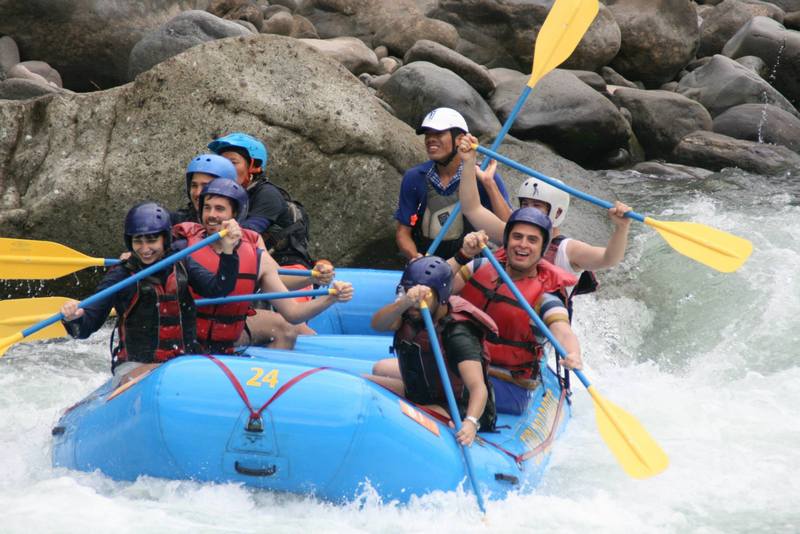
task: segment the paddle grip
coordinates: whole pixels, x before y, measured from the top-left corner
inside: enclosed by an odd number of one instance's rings
[[[516,285],[488,248],[484,245],[481,251],[482,255],[488,259],[504,282],[512,292],[518,301],[520,305],[528,314],[535,323],[539,329],[547,338],[551,343],[559,357],[563,359],[566,355],[566,351],[542,320],[529,304]],[[587,388],[591,385],[580,370],[573,369],[573,371]]]
[[[433,351],[441,381],[448,404],[450,413],[457,432],[460,431],[462,424],[457,404],[454,396],[445,361],[440,348],[437,335],[430,312],[426,303],[422,302],[420,308],[421,313],[423,317],[430,342],[430,346]],[[483,498],[478,488],[476,479],[474,473],[471,452],[468,447],[464,447],[459,444],[464,456],[467,468],[467,472],[480,509],[485,514],[485,509]]]
[[[522,173],[539,179],[549,184],[574,196],[607,209],[613,208],[614,204],[605,200],[600,199],[589,194],[573,188],[550,177],[536,171],[500,154],[478,145],[475,150],[506,165]],[[637,212],[631,210],[625,213],[625,216],[640,222],[645,222],[645,217]]]

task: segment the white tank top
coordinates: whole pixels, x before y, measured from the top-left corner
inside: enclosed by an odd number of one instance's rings
[[[559,243],[555,257],[555,265],[578,278],[579,278],[582,271],[575,271],[572,266],[567,253],[567,245],[571,238],[565,238]],[[566,287],[567,295],[570,295],[575,286]]]

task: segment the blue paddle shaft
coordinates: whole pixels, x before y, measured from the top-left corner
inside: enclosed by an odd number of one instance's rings
[[[506,120],[491,146],[492,151],[497,149],[510,129],[532,90],[527,84],[520,95],[512,111]],[[461,210],[460,200],[454,205],[450,214],[426,253],[428,255],[433,255],[442,241],[444,236],[459,214]],[[481,165],[481,170],[485,170],[488,166],[492,158],[485,158]]]
[[[117,265],[121,263],[121,259],[104,259],[104,266],[107,267],[113,266]]]
[[[456,431],[460,431],[462,425],[459,411],[455,399],[447,370],[446,363],[441,352],[436,331],[428,307],[424,305],[420,310],[424,320],[430,341],[430,345],[433,351],[452,419],[455,425]],[[485,508],[482,496],[478,488],[472,463],[471,452],[468,447],[460,446],[465,459],[469,478],[480,509],[485,514]]]
[[[94,303],[107,297],[135,283],[144,278],[161,270],[166,267],[171,265],[184,258],[196,251],[220,239],[222,235],[218,232],[187,248],[163,259],[135,274],[87,298],[79,303],[78,307],[81,308]],[[22,335],[26,337],[55,323],[63,319],[64,315],[60,312],[48,318],[23,330]]]
[[[488,248],[484,246],[481,252],[488,259],[502,279],[512,292],[521,306],[528,314],[535,323],[539,329],[548,339],[552,344],[560,358],[566,357],[566,351],[528,302],[506,271]],[[583,384],[588,388],[590,383],[580,370],[575,369],[571,370],[576,374]]]
[[[330,290],[326,288],[325,289],[307,290],[283,292],[250,294],[216,298],[200,299],[195,302],[198,307],[249,301],[258,301],[300,297],[311,297],[322,296],[330,294]]]
[[[614,205],[610,202],[598,198],[569,186],[530,168],[525,166],[490,149],[478,146],[476,150],[481,153],[506,165],[522,173],[539,179],[565,192],[589,202],[608,209],[612,208]],[[624,216],[643,222],[646,217],[634,211],[627,211]]]

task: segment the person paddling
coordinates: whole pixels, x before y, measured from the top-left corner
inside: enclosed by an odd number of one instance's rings
[[[491,378],[495,391],[498,412],[520,414],[527,407],[529,388],[534,387],[542,364],[546,365],[544,347],[547,341],[487,259],[482,257],[474,259],[488,242],[487,233],[480,231],[465,235],[462,249],[448,261],[456,275],[452,291],[486,313],[498,324],[498,334],[487,338],[488,352],[492,365],[501,368]],[[551,237],[551,220],[536,208],[521,208],[513,211],[505,225],[502,242],[504,247],[495,254],[509,276],[568,354],[557,365],[578,369],[582,367],[580,344],[570,325],[568,312],[563,301],[552,293],[576,284],[576,278],[543,258]]]
[[[418,306],[425,301],[429,307],[446,363],[450,381],[463,424],[456,436],[461,445],[471,445],[478,430],[493,431],[496,420],[494,397],[487,373],[488,361],[483,342],[488,332],[497,333],[497,328],[490,317],[460,297],[450,295],[453,275],[449,264],[437,256],[427,256],[410,261],[399,283],[397,299],[376,312],[372,319],[372,327],[379,331],[395,331],[393,349],[397,357],[376,362],[369,378],[416,403],[424,405],[444,415],[455,416],[447,411],[447,401],[427,332]]]
[[[203,307],[198,310],[198,340],[204,350],[212,352],[233,353],[235,346],[248,345],[269,345],[274,348],[293,348],[298,332],[295,326],[313,317],[334,303],[349,301],[352,297],[352,287],[349,283],[337,281],[332,284],[337,293],[302,303],[289,299],[276,300],[273,304],[278,313],[267,310],[253,310],[250,301]],[[182,223],[173,227],[173,235],[189,246],[218,231],[221,221],[233,218],[243,220],[247,217],[248,197],[244,189],[233,180],[217,179],[206,185],[199,197],[199,201],[202,223]],[[241,245],[235,250],[239,258],[239,268],[233,295],[251,294],[259,290],[266,292],[287,292],[286,288],[278,274],[278,265],[268,252],[259,247],[260,236],[252,230],[243,229]],[[219,264],[220,250],[213,245],[194,253],[192,257],[211,271],[216,271]]]
[[[605,247],[594,246],[559,233],[569,206],[569,195],[547,183],[536,178],[529,178],[519,187],[518,196],[520,207],[534,207],[550,218],[552,225],[552,239],[544,254],[545,259],[577,277],[577,284],[563,289],[562,295],[572,316],[572,299],[575,295],[593,292],[597,287],[597,281],[592,271],[611,268],[619,264],[624,257],[631,220],[623,215],[632,209],[618,200],[609,211],[609,216],[614,225],[614,230]],[[478,198],[476,173],[472,170],[475,165],[468,165],[462,176],[462,185],[459,190],[463,213],[474,226],[485,231],[493,242],[502,243],[506,218],[501,217],[483,207]],[[468,135],[460,140],[459,149],[465,162],[476,162],[476,152],[473,146],[479,141],[474,136]],[[486,175],[478,177],[482,186],[488,190],[492,188],[491,170],[495,167],[491,164]]]
[[[74,338],[85,339],[102,326],[112,309],[116,310],[118,319],[116,329],[119,333],[119,343],[112,351],[112,370],[117,384],[126,378],[132,378],[167,360],[183,354],[196,352],[196,312],[193,294],[211,298],[225,296],[234,289],[239,262],[234,250],[241,237],[241,230],[235,220],[223,220],[218,230],[227,229],[227,234],[216,242],[220,250],[219,269],[211,273],[192,258],[186,258],[155,274],[94,304],[78,308],[79,300],[69,300],[61,308],[65,330]],[[131,255],[126,261],[108,272],[98,286],[97,291],[107,288],[171,254],[171,225],[168,211],[156,203],[146,202],[134,206],[126,215],[124,226],[124,243]]]

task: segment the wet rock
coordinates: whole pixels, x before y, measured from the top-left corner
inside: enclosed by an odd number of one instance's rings
[[[628,80],[611,68],[612,67],[605,67],[601,68],[600,73],[601,76],[608,85],[633,88],[640,88],[635,83]]]
[[[600,75],[595,72],[579,70],[564,69],[577,76],[576,77],[580,80],[591,87],[595,90],[602,93],[606,91],[606,81]]]
[[[220,18],[204,11],[192,10],[180,14],[155,31],[149,33],[135,45],[131,53],[129,64],[129,75],[131,79],[165,60],[201,43],[232,36],[244,36],[251,35],[250,31],[238,24]]]
[[[54,0],[12,1],[0,2],[0,35],[12,36],[27,58],[45,61],[61,74],[65,87],[75,90],[88,91],[116,86],[128,81],[128,62],[132,48],[148,32],[156,29],[184,10],[206,8],[209,0],[145,0],[129,1],[89,0],[74,1]]]
[[[722,134],[739,139],[776,144],[785,146],[796,152],[800,152],[800,119],[775,106],[767,104],[744,104],[729,109],[715,118],[713,122],[713,131]]]
[[[261,31],[264,21],[262,11],[252,0],[212,0],[207,10],[210,13],[220,18],[233,21],[240,20],[247,21],[255,27],[257,33]]]
[[[397,58],[391,56],[383,58],[379,61],[381,68],[381,72],[385,74],[391,74],[401,67],[403,63]]]
[[[263,33],[287,36],[291,35],[294,25],[294,20],[292,15],[287,11],[280,11],[271,16],[268,20],[266,20],[262,29],[262,33]]]
[[[647,161],[635,164],[632,168],[635,171],[655,177],[662,178],[690,180],[701,180],[711,176],[715,172],[709,170],[697,167],[654,161]]]
[[[314,254],[342,264],[363,253],[370,255],[384,242],[394,247],[394,223],[392,219],[403,170],[426,159],[423,145],[412,129],[390,115],[359,81],[331,59],[293,39],[261,34],[255,36],[209,42],[180,54],[140,75],[135,82],[112,90],[82,95],[62,95],[20,102],[0,101],[0,199],[11,189],[26,192],[17,205],[0,209],[0,235],[53,240],[91,254],[115,256],[119,251],[122,220],[128,208],[140,199],[158,199],[171,208],[185,203],[185,185],[181,179],[186,163],[213,137],[235,129],[249,132],[267,142],[271,156],[266,172],[271,180],[305,203],[312,219],[311,242]],[[342,192],[359,191],[342,203]],[[12,223],[6,214],[23,212]]]
[[[750,55],[759,57],[766,63],[772,74],[774,70],[774,87],[796,106],[800,103],[800,32],[788,30],[778,22],[772,19],[764,17],[754,17],[737,32],[728,42],[723,49],[723,55],[733,58]]]
[[[693,59],[699,40],[699,32],[695,3],[684,0],[608,0],[608,5],[622,33],[622,46],[611,64],[614,69],[628,79],[641,80],[647,86],[657,86],[674,79],[681,69]]]
[[[35,79],[17,78],[10,78],[0,82],[0,101],[5,100],[25,100],[51,94],[60,94],[67,93],[67,91],[47,83],[48,82]]]
[[[404,58],[404,63],[408,64],[417,61],[427,61],[452,71],[468,83],[480,94],[485,97],[492,93],[495,87],[494,81],[487,69],[456,52],[433,41],[423,39],[417,42],[409,49]]]
[[[717,171],[726,168],[737,167],[743,170],[758,174],[771,175],[782,173],[788,171],[800,171],[800,155],[783,146],[759,143],[737,139],[713,132],[702,131],[692,133],[684,137],[675,149],[672,156],[672,161],[689,165]]]
[[[720,114],[730,108],[741,104],[765,102],[773,104],[797,116],[798,112],[786,98],[750,69],[725,56],[715,55],[707,65],[692,72],[682,78],[679,83],[678,92],[701,103],[711,113],[712,117]]]
[[[364,72],[374,74],[380,72],[380,65],[374,52],[370,49],[359,39],[352,37],[340,37],[332,39],[301,39],[302,42],[311,46],[326,55],[338,61],[348,70],[356,75],[360,74]]]
[[[556,69],[542,79],[536,86],[535,97],[527,99],[511,128],[511,132],[515,137],[525,140],[535,139],[546,143],[554,148],[561,155],[579,162],[593,163],[618,149],[627,147],[628,125],[618,109],[607,98],[579,80],[575,75],[566,70]],[[521,75],[518,79],[499,83],[490,100],[490,104],[501,121],[505,121],[510,114],[525,86],[528,77]]]
[[[744,57],[737,58],[736,61],[747,68],[748,68],[758,75],[766,80],[769,75],[769,69],[765,62],[761,58],[754,56],[742,56]]]
[[[706,13],[700,29],[701,37],[697,56],[710,56],[720,53],[728,40],[746,23],[755,16],[765,16],[782,23],[784,18],[784,11],[773,4],[765,2],[734,0],[725,0]]]
[[[681,139],[686,135],[697,130],[710,130],[712,126],[711,116],[702,105],[684,96],[671,92],[657,90],[649,91],[627,88],[618,88],[613,93],[613,100],[618,106],[626,108],[630,112],[632,129],[645,152],[647,158],[657,158],[669,155]]]
[[[296,14],[293,17],[293,27],[290,36],[295,38],[302,39],[306,38],[311,39],[319,39],[319,34],[311,21],[304,17]]]
[[[414,128],[420,124],[425,114],[438,107],[448,107],[458,110],[465,118],[471,132],[477,136],[496,133],[500,128],[500,124],[489,106],[473,88],[453,72],[428,62],[419,61],[406,65],[395,71],[387,82],[381,87],[378,96],[391,105],[399,118]]]

